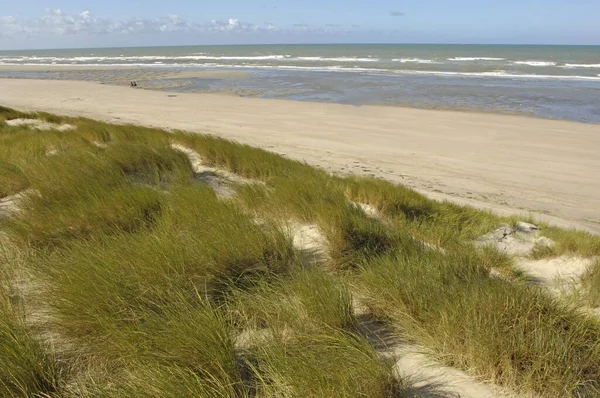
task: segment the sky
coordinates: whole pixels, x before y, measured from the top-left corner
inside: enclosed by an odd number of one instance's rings
[[[317,43],[443,43],[476,44],[600,44],[600,0],[403,0],[149,0],[0,0],[0,50],[181,45]]]

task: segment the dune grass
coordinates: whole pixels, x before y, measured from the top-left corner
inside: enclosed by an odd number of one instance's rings
[[[553,227],[548,227],[543,229],[543,235],[555,241],[557,243],[551,247],[542,247],[536,248],[532,254],[532,257],[537,259],[542,258],[555,257],[563,255],[587,257],[600,256],[600,237],[596,236],[584,231],[572,230],[564,230]]]
[[[58,391],[67,373],[66,365],[57,358],[50,346],[42,343],[37,339],[26,321],[26,315],[20,293],[15,287],[16,271],[15,267],[17,260],[11,246],[4,237],[0,236],[0,381],[0,396],[13,397],[33,397],[50,396]]]
[[[50,348],[37,341],[25,323],[21,309],[12,304],[3,291],[0,295],[0,366],[0,395],[14,397],[27,397],[49,395],[57,391],[62,380],[62,372],[60,364],[52,353]]]
[[[0,199],[12,195],[24,190],[29,186],[27,179],[17,165],[1,160],[0,161]]]
[[[461,254],[442,256],[434,252],[416,256],[399,253],[366,262],[356,281],[374,311],[384,318],[390,319],[393,325],[411,340],[430,348],[437,353],[440,360],[449,365],[464,369],[475,368],[480,375],[497,383],[513,386],[522,391],[534,391],[545,396],[592,396],[598,392],[599,348],[597,337],[600,330],[597,323],[559,304],[545,292],[520,284],[511,283],[499,278],[490,278],[484,263],[475,257],[467,258]]]
[[[359,336],[354,330],[356,324],[348,288],[342,280],[326,274],[320,269],[312,268],[300,269],[274,281],[262,283],[247,291],[238,291],[232,298],[236,316],[235,323],[242,331],[239,344],[244,349],[249,371],[254,381],[254,389],[258,396],[297,396],[316,397],[337,396],[374,397],[396,397],[407,396],[405,386],[393,377],[392,363],[379,360],[375,351],[364,338]]]
[[[151,224],[154,217],[160,210],[161,193],[147,186],[137,186],[128,181],[123,174],[103,157],[88,153],[76,153],[48,157],[34,162],[24,172],[30,184],[31,192],[19,201],[23,211],[8,221],[10,234],[14,237],[30,244],[42,247],[52,246],[64,243],[70,239],[101,235],[114,230],[134,231]]]
[[[408,188],[372,178],[330,176],[327,172],[262,150],[215,137],[41,114],[24,114],[0,106],[0,197],[21,193],[18,211],[0,221],[0,230],[21,250],[31,252],[22,267],[44,287],[43,301],[52,310],[45,329],[61,337],[67,357],[59,362],[41,332],[24,321],[24,310],[1,291],[0,366],[13,370],[0,376],[0,387],[17,396],[105,397],[156,396],[258,397],[409,397],[410,383],[396,378],[392,367],[359,332],[353,309],[353,294],[360,294],[377,318],[387,323],[401,337],[424,346],[442,362],[521,392],[533,392],[547,397],[592,396],[600,392],[600,323],[561,304],[538,287],[489,276],[492,269],[511,269],[513,259],[494,250],[476,248],[471,241],[503,224],[513,224],[516,219],[429,199]],[[186,155],[171,148],[176,143],[197,151],[205,165],[220,168],[262,184],[231,184],[236,195],[223,200],[196,176]],[[537,249],[532,256],[543,257],[571,254],[589,257],[600,254],[597,237],[574,231],[545,228],[542,233],[558,242],[552,249]],[[317,226],[327,240],[326,255],[319,264],[307,263],[286,228],[290,221]],[[18,117],[73,124],[77,130],[63,132],[8,126],[1,121]],[[600,286],[596,265],[583,280],[591,303],[599,303],[592,286]],[[367,214],[356,203],[371,205],[379,214]]]
[[[591,307],[596,308],[600,307],[600,260],[597,260],[593,262],[587,271],[584,275],[582,279],[582,284],[585,290],[584,296],[585,300]]]

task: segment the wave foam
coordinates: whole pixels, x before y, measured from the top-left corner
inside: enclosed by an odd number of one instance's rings
[[[499,61],[505,60],[505,58],[491,57],[456,57],[452,58],[448,58],[447,60],[452,61]]]
[[[399,74],[435,75],[444,76],[469,77],[494,77],[516,79],[541,79],[546,80],[550,79],[557,80],[587,80],[600,81],[600,73],[598,77],[588,76],[567,76],[549,75],[527,74],[518,74],[508,73],[504,71],[482,72],[457,72],[435,71],[402,70],[404,71],[394,71],[394,73]]]
[[[140,67],[160,69],[204,69],[211,68],[222,69],[291,70],[313,72],[370,73],[380,75],[423,75],[457,77],[501,78],[512,79],[544,79],[585,81],[600,81],[600,74],[593,76],[585,76],[577,75],[573,76],[511,73],[510,71],[501,70],[482,72],[470,72],[427,70],[415,70],[411,69],[403,70],[379,68],[369,68],[354,66],[336,65],[311,66],[272,64],[233,64],[214,62],[159,63],[159,60],[152,63],[89,63],[71,64],[51,62],[44,63],[36,62],[18,63],[4,62],[0,57],[0,65],[11,66],[72,67]]]
[[[395,58],[397,59],[392,59],[393,62],[409,63],[430,64],[436,64],[440,62],[428,59],[410,58]]]
[[[514,61],[513,64],[522,65],[532,66],[537,67],[552,66],[556,66],[556,62],[550,61]]]
[[[320,61],[329,62],[377,62],[380,60],[377,58],[371,58],[349,57],[294,57],[287,59],[290,61],[297,61],[295,60],[304,61],[313,61],[322,62]]]
[[[573,64],[567,63],[562,67],[569,68],[596,68],[600,69],[600,64]]]
[[[161,61],[177,61],[181,60],[200,61],[204,60],[227,61],[265,61],[269,60],[282,61],[304,61],[327,62],[378,62],[379,58],[353,57],[293,57],[290,55],[275,55],[241,56],[207,55],[195,54],[193,55],[171,56],[90,56],[64,57],[39,57],[35,56],[13,57],[0,57],[0,60],[11,62],[46,62],[50,61],[55,62],[102,62]]]

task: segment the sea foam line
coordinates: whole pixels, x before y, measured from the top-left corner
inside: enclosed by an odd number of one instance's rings
[[[13,57],[0,57],[0,61],[9,62],[28,62],[35,61],[43,62],[47,61],[58,62],[87,62],[94,61],[98,62],[107,61],[167,61],[171,60],[175,61],[182,60],[210,60],[255,61],[267,60],[284,61],[304,61],[327,62],[379,62],[380,58],[364,57],[294,57],[290,55],[272,55],[250,56],[235,56],[213,55],[182,55],[180,56],[104,56],[106,57],[92,56],[62,57],[39,57],[35,56]]]
[[[287,59],[289,61],[306,61],[329,62],[377,62],[381,60],[378,58],[372,58],[350,57],[292,57]]]
[[[569,68],[596,68],[600,69],[600,64],[573,64],[567,63],[563,66],[560,67]]]
[[[506,59],[507,58],[491,57],[456,57],[452,58],[447,58],[447,60],[452,61],[501,61]]]
[[[439,64],[440,62],[428,59],[412,58],[396,58],[394,59],[390,60],[394,62],[407,63],[411,63],[430,64]]]
[[[117,67],[126,68],[131,66],[144,67],[151,69],[209,69],[213,68],[220,69],[255,69],[278,70],[289,70],[323,72],[361,73],[368,72],[380,75],[428,75],[462,77],[489,77],[519,79],[539,79],[570,80],[585,80],[600,81],[600,73],[596,76],[570,76],[527,74],[512,74],[504,71],[484,72],[461,72],[439,71],[407,70],[396,70],[373,68],[334,66],[306,66],[284,65],[229,64],[209,63],[185,63],[163,64],[146,64],[142,63],[124,64],[46,64],[32,63],[24,64],[20,63],[18,64],[2,64],[6,66],[30,66],[53,67]]]
[[[531,61],[513,61],[513,64],[521,65],[536,66],[542,67],[545,66],[556,66],[556,62],[550,61],[541,61],[533,60]]]

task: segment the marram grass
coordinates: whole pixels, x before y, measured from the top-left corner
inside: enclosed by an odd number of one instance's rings
[[[13,244],[24,254],[21,261],[4,256],[0,298],[0,395],[51,397],[414,397],[409,381],[397,377],[392,361],[382,358],[360,331],[354,307],[357,297],[399,337],[424,346],[442,362],[522,393],[551,397],[600,395],[600,327],[597,320],[561,303],[539,287],[489,276],[492,269],[511,269],[513,259],[494,250],[476,248],[471,242],[481,234],[517,220],[457,205],[432,201],[408,188],[372,178],[330,176],[326,171],[255,148],[216,137],[42,114],[27,114],[0,107],[0,198],[15,195],[18,212],[0,214],[0,245]],[[235,195],[222,199],[196,175],[186,155],[171,148],[174,143],[197,151],[205,164],[251,179],[246,185],[230,181]],[[555,248],[534,251],[536,257],[566,255],[599,256],[600,239],[589,234],[548,228],[542,232],[557,242]],[[290,222],[308,224],[321,231],[326,242],[320,262],[310,262],[299,251],[286,225]],[[59,125],[66,122],[77,128],[70,131],[39,131],[26,126],[12,127],[2,121],[16,118],[36,118]],[[588,304],[598,306],[599,273],[596,263],[582,281]],[[36,324],[27,316],[42,302],[46,321]],[[35,297],[18,293],[28,285],[42,287]],[[366,213],[354,203],[367,204],[378,211],[377,217]],[[53,348],[47,336],[59,336]],[[18,282],[15,273],[27,276]]]

